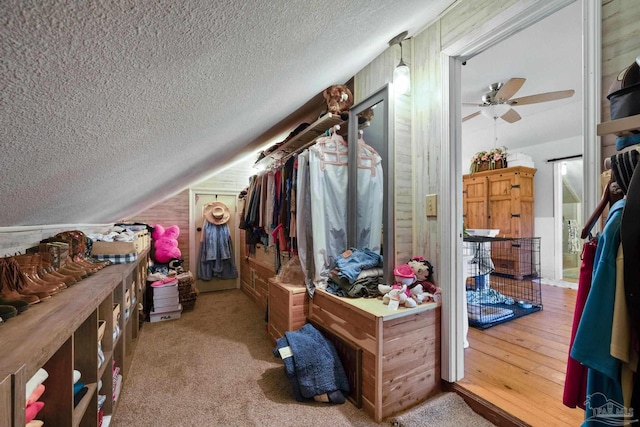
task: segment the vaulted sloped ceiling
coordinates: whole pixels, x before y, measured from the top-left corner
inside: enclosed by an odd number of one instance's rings
[[[583,106],[582,21],[581,2],[575,2],[526,28],[470,59],[462,69],[462,101],[468,103],[481,102],[483,95],[489,91],[488,86],[493,83],[505,83],[512,78],[526,78],[525,83],[512,98],[517,98],[543,93],[573,89],[575,93],[571,98],[514,107],[522,119],[513,123],[498,119],[496,123],[490,118],[480,115],[464,122],[462,126],[462,147],[469,147],[464,157],[465,164],[473,153],[505,144],[511,151],[553,141],[557,141],[582,135]],[[477,106],[464,105],[462,112],[463,117],[480,110]]]
[[[454,0],[353,0],[337,3],[324,0],[283,0],[267,1],[195,0],[175,1],[145,0],[43,1],[5,0],[0,3],[0,146],[0,226],[109,223],[133,214],[215,172],[231,160],[239,159],[257,148],[250,143],[329,85],[345,82],[388,47],[388,40],[404,30],[414,36],[451,4]]]

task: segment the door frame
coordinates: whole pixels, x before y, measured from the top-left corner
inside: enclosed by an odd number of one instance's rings
[[[196,241],[196,227],[202,226],[196,223],[196,217],[197,213],[195,211],[196,202],[195,198],[197,194],[208,195],[232,196],[237,198],[237,192],[227,191],[219,191],[195,189],[189,188],[189,256],[189,270],[195,273],[197,270],[197,264],[199,248]],[[239,227],[234,227],[234,231],[229,230],[233,235],[234,249],[234,258],[236,267],[240,265],[239,260],[240,255],[239,245],[240,247],[239,239],[240,235],[239,231]],[[237,221],[237,201],[234,210],[231,214],[236,216]],[[240,288],[240,278],[238,277],[236,288]]]
[[[440,227],[441,257],[441,282],[451,284],[450,291],[443,294],[442,323],[441,378],[449,382],[454,382],[463,378],[464,372],[463,278],[462,269],[462,190],[461,139],[462,103],[461,94],[461,68],[463,62],[506,38],[574,2],[574,0],[551,0],[544,2],[532,0],[520,0],[511,7],[443,49],[440,56],[442,85],[442,136],[440,150],[441,171],[440,189],[442,211]],[[583,26],[583,120],[584,199],[583,212],[592,211],[598,198],[597,189],[600,160],[600,140],[596,133],[596,126],[600,119],[600,60],[601,42],[599,29],[601,22],[601,4],[588,0],[576,0],[582,4]]]
[[[562,218],[563,214],[563,190],[561,168],[562,162],[554,162],[553,169],[553,190],[554,192],[553,197],[554,207],[553,205],[554,219],[554,280],[563,280],[563,222]]]

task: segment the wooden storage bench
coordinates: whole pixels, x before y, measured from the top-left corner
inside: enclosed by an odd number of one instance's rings
[[[397,311],[392,311],[378,299],[354,299],[337,297],[325,291],[317,290],[309,305],[309,320],[362,351],[361,374],[361,400],[364,411],[379,423],[384,419],[422,402],[440,392],[440,306],[435,303],[426,303],[411,309],[402,307]]]
[[[282,337],[285,332],[300,329],[306,322],[308,311],[309,299],[306,287],[302,285],[295,285],[287,283],[282,283],[274,278],[269,278],[268,314],[269,320],[268,327],[269,335],[274,345],[277,338]]]

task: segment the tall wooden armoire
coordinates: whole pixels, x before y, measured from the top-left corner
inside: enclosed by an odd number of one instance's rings
[[[536,172],[535,168],[516,166],[463,175],[463,218],[465,227],[469,229],[500,229],[497,237],[508,238],[534,238],[534,176]],[[525,239],[512,241],[509,250],[502,250],[505,244],[501,244],[498,251],[492,249],[492,258],[497,272],[521,277],[533,274],[533,265],[530,261],[532,251],[540,249],[529,247],[537,242]],[[527,258],[527,262],[522,261]]]

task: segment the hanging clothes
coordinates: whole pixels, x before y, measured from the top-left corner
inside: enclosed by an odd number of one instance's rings
[[[577,330],[591,286],[591,281],[597,242],[595,238],[584,243],[583,248],[575,307],[570,342],[570,349],[572,348]],[[569,354],[567,364],[563,396],[563,404],[572,408],[578,407],[585,409],[587,381],[588,368],[577,361]]]
[[[591,289],[587,298],[570,354],[572,358],[588,367],[587,390],[587,400],[585,404],[585,426],[608,425],[591,410],[611,402],[620,406],[624,406],[620,376],[621,362],[610,354],[610,344],[612,340],[612,326],[614,313],[616,282],[616,260],[620,239],[620,224],[626,200],[622,199],[611,206],[602,234],[598,238],[598,242],[594,259],[594,268]]]
[[[313,236],[310,183],[309,166],[309,152],[306,150],[298,155],[298,174],[296,182],[297,186],[296,211],[297,220],[296,227],[298,256],[305,276],[305,285],[310,296],[313,297],[315,287],[313,280],[315,273],[315,268],[313,252]]]
[[[335,133],[330,137],[321,137],[316,140],[316,144],[309,148],[309,164],[312,220],[313,226],[313,253],[315,265],[315,276],[313,281],[315,288],[326,289],[330,270],[334,263],[335,258],[348,248],[347,243],[347,202],[348,180],[348,150],[347,145],[341,135]]]
[[[210,280],[214,277],[225,279],[230,279],[237,278],[238,275],[235,263],[233,245],[227,223],[230,214],[227,206],[220,202],[213,202],[205,208],[204,215],[205,219],[203,225],[203,230],[200,245],[200,249],[198,269],[197,273],[199,278],[203,280]]]

